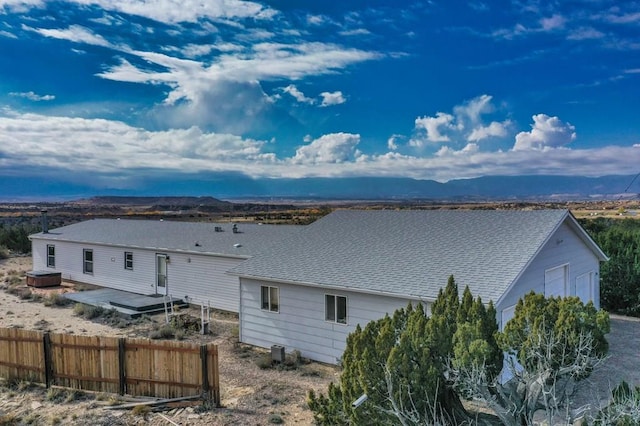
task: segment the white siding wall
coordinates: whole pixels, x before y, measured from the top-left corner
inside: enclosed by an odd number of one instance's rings
[[[168,287],[169,294],[178,298],[190,297],[190,303],[200,303],[209,301],[214,308],[235,312],[239,310],[239,279],[225,273],[243,259],[219,257],[172,252],[158,252],[151,250],[54,241],[33,240],[33,270],[54,270],[62,273],[62,278],[75,281],[144,294],[155,294],[156,266],[155,259],[156,253],[167,253],[170,257],[170,262],[167,267]],[[94,261],[93,274],[83,274],[83,249],[92,249]],[[56,268],[46,268],[46,245],[52,243],[55,247]],[[124,269],[124,252],[133,252],[133,270]]]
[[[501,310],[517,303],[518,299],[531,291],[544,294],[545,270],[567,264],[569,270],[568,295],[575,296],[575,280],[581,275],[592,271],[594,275],[593,303],[599,308],[599,261],[595,254],[590,250],[569,226],[565,222],[548,242],[516,283],[502,300],[497,308],[499,317]]]
[[[242,342],[261,347],[268,348],[275,344],[284,346],[287,352],[299,350],[302,356],[318,361],[334,364],[339,360],[345,348],[347,335],[355,330],[357,323],[363,327],[371,321],[384,317],[385,313],[391,314],[396,310],[407,306],[409,299],[395,298],[344,291],[325,290],[320,288],[299,286],[259,281],[241,278],[240,283],[241,290],[240,337]],[[325,294],[333,294],[347,297],[347,309],[348,321],[346,325],[325,321]],[[263,284],[279,288],[280,300],[279,313],[260,310],[260,288]]]

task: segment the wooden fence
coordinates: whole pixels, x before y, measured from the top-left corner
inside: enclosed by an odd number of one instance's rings
[[[43,383],[48,387],[54,385],[83,390],[165,398],[175,398],[200,395],[219,406],[220,401],[217,346],[212,344],[204,345],[183,342],[140,339],[53,334],[21,329],[0,329],[0,377],[7,379],[20,379]]]

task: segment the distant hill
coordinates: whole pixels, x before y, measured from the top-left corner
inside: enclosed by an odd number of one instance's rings
[[[245,199],[267,200],[276,199],[307,200],[426,200],[459,201],[548,200],[637,199],[640,192],[640,179],[633,176],[578,177],[574,176],[489,176],[470,179],[453,180],[443,183],[431,180],[419,180],[408,178],[365,177],[339,178],[263,179],[253,179],[245,176],[213,175],[194,179],[159,178],[154,180],[141,180],[139,187],[123,189],[96,188],[81,184],[73,184],[60,181],[33,178],[28,180],[11,177],[0,177],[0,200],[5,201],[34,200],[72,200],[83,199],[83,202],[117,206],[136,205],[155,206],[160,209],[164,206],[174,209],[195,207],[228,210],[228,202],[220,200]]]
[[[112,205],[115,206],[138,206],[142,205],[149,206],[182,206],[187,207],[210,206],[228,206],[232,203],[207,196],[200,197],[158,196],[153,197],[149,196],[97,196],[86,199],[77,200],[78,204]]]

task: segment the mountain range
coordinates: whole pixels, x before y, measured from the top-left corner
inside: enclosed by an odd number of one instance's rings
[[[98,196],[210,196],[219,199],[248,199],[361,200],[436,200],[459,201],[512,200],[555,200],[640,199],[640,180],[637,175],[595,177],[557,176],[489,176],[470,179],[453,180],[443,183],[431,180],[418,180],[407,178],[366,177],[338,178],[264,179],[253,179],[241,176],[212,176],[208,179],[173,181],[159,179],[145,182],[135,187],[125,189],[103,188],[99,189],[83,183],[69,183],[35,178],[21,179],[5,177],[0,180],[0,201],[68,200]]]

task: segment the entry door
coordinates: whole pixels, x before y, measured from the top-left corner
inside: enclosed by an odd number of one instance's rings
[[[156,294],[167,295],[167,256],[164,254],[156,254],[156,268],[157,272],[156,285]]]
[[[580,298],[582,302],[586,304],[589,301],[593,300],[592,294],[593,282],[593,272],[588,272],[577,277],[575,284],[575,295]]]

